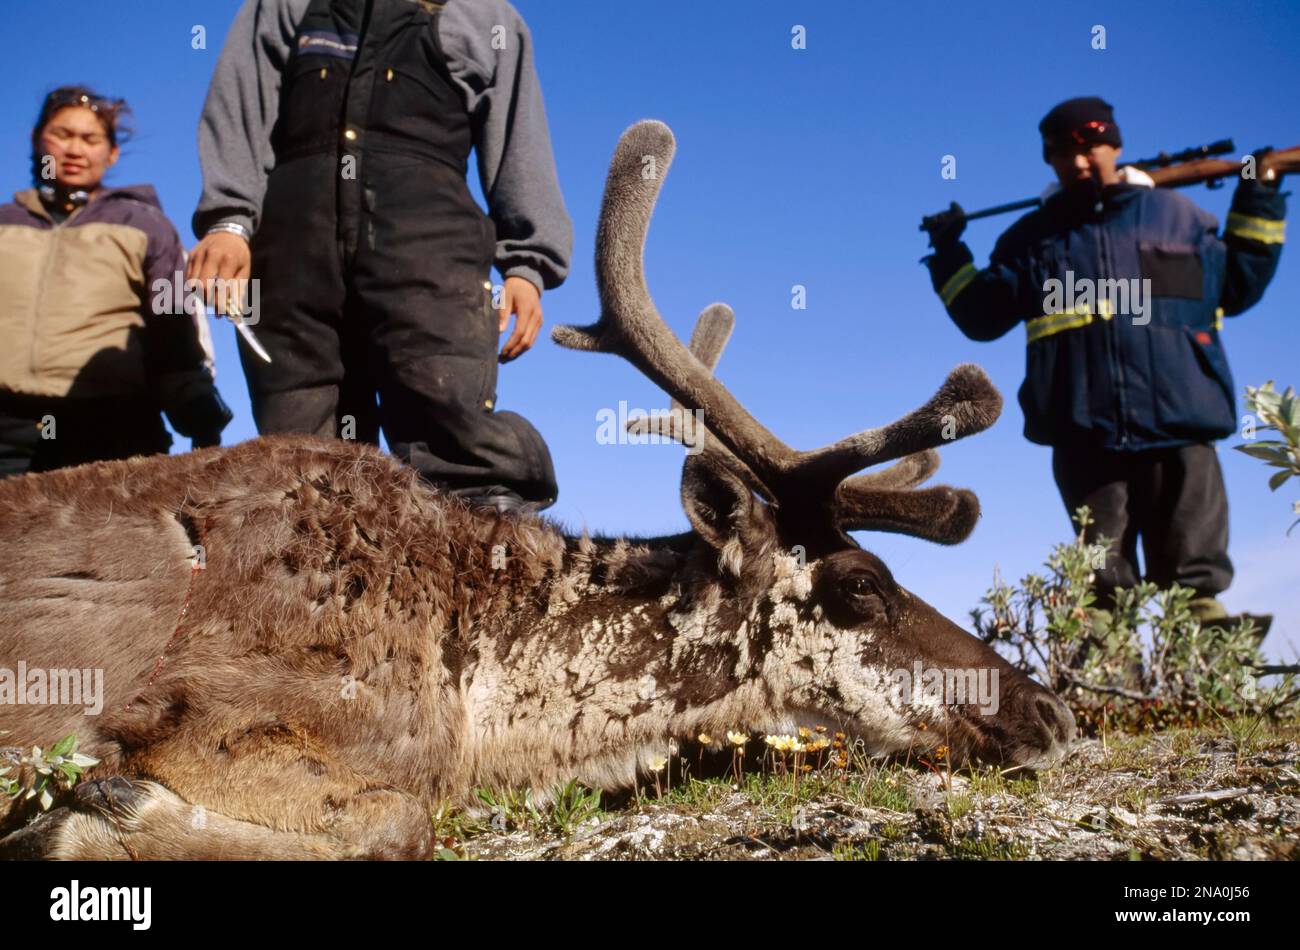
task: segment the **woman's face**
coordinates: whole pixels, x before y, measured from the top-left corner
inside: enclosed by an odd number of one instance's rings
[[[120,150],[111,144],[103,124],[97,114],[88,108],[80,106],[62,108],[54,114],[42,131],[40,139],[42,154],[53,157],[55,180],[67,190],[93,191],[99,187],[106,172],[118,159]]]

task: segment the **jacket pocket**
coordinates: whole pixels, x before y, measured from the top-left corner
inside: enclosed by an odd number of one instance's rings
[[[1199,439],[1224,437],[1235,430],[1235,403],[1232,378],[1217,331],[1201,328],[1162,326],[1154,323],[1146,329],[1151,335],[1152,383],[1156,421],[1160,429],[1174,437]]]
[[[1026,375],[1018,396],[1025,419],[1025,434],[1032,441],[1042,444],[1054,444],[1072,430],[1089,427],[1086,409],[1088,402],[1089,381],[1086,374],[1071,373],[1071,347],[1065,333],[1028,344],[1026,356]]]
[[[380,66],[370,116],[371,128],[407,137],[417,143],[431,147],[439,140],[439,125],[446,94],[431,69],[421,72],[416,70],[409,61],[400,65]]]
[[[1139,246],[1140,267],[1143,279],[1150,279],[1150,295],[1154,297],[1172,297],[1197,300],[1202,299],[1204,294],[1204,270],[1202,262],[1194,247],[1190,245],[1147,242],[1142,242]]]
[[[297,154],[332,150],[336,145],[339,132],[338,125],[347,88],[350,63],[331,56],[315,54],[302,55],[295,53],[287,67],[280,94],[279,116],[272,132],[272,142],[278,159],[282,161]]]

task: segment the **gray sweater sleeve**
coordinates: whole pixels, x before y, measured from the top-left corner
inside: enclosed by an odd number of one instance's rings
[[[226,38],[211,81],[200,122],[198,144],[203,181],[202,194],[191,225],[199,238],[213,225],[222,222],[237,222],[252,231],[256,230],[268,178],[275,164],[270,137],[278,115],[281,74],[289,58],[296,25],[305,13],[310,0],[245,0]]]
[[[451,76],[464,93],[473,128],[480,181],[498,236],[495,264],[502,275],[525,277],[542,290],[559,286],[567,276],[573,243],[573,228],[561,195],[540,85],[534,65],[532,39],[524,20],[506,0],[449,0],[441,16],[440,38]]]

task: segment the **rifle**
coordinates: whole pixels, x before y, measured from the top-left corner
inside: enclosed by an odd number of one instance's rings
[[[1185,187],[1203,182],[1211,185],[1226,177],[1239,176],[1243,165],[1239,160],[1225,160],[1206,157],[1154,169],[1148,173],[1159,187]],[[1300,172],[1300,145],[1279,151],[1269,151],[1257,158],[1256,177],[1262,177],[1266,169],[1272,169],[1279,175]]]
[[[1155,157],[1124,164],[1147,173],[1158,187],[1186,187],[1204,182],[1210,187],[1217,187],[1223,178],[1239,176],[1243,166],[1239,160],[1214,158],[1234,151],[1232,139],[1224,139],[1207,145],[1189,148],[1173,154],[1161,153]],[[1256,176],[1262,177],[1266,169],[1270,168],[1281,174],[1300,172],[1300,145],[1280,151],[1269,151],[1257,159]],[[1044,200],[1040,198],[1032,198],[965,213],[964,218],[970,220],[993,216],[1016,210],[1040,207]],[[940,213],[923,217],[919,230],[928,231],[939,218],[949,212]]]

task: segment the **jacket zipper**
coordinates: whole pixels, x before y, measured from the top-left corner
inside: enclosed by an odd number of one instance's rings
[[[1118,328],[1118,315],[1112,314],[1108,321],[1108,337],[1112,343],[1111,352],[1113,377],[1116,387],[1119,406],[1118,424],[1119,446],[1124,448],[1128,442],[1127,422],[1128,412],[1125,375],[1123,369]],[[1108,280],[1114,269],[1110,254],[1110,244],[1107,233],[1108,223],[1104,207],[1098,225],[1099,242],[1102,253],[1101,263],[1103,272],[1099,280]],[[1102,305],[1098,294],[1097,304],[1099,311]]]
[[[31,342],[29,352],[29,374],[34,383],[39,377],[38,353],[41,333],[47,321],[42,319],[42,308],[53,267],[58,258],[61,233],[64,222],[52,222],[52,236],[45,260],[41,269],[32,310],[32,325],[30,335]]]
[[[38,367],[38,334],[47,322],[41,319],[41,302],[46,298],[46,289],[49,283],[49,274],[58,258],[59,247],[65,226],[80,215],[90,205],[75,208],[61,221],[56,221],[51,217],[47,217],[52,227],[52,238],[49,251],[41,269],[40,281],[37,288],[36,301],[33,307],[33,325],[31,334],[30,365],[33,380],[39,378]]]

